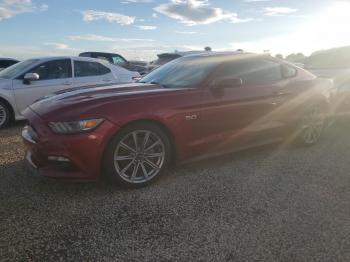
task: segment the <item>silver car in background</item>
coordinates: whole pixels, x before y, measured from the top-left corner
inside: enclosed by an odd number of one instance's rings
[[[93,85],[128,83],[133,82],[141,77],[139,73],[130,71],[126,69],[109,63],[109,62],[98,59],[81,57],[46,57],[30,59],[16,64],[0,72],[0,128],[7,126],[12,119],[19,120],[24,119],[21,113],[25,108],[40,98],[55,92],[67,89]]]

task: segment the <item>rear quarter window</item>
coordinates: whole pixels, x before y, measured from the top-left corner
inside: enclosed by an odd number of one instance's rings
[[[81,77],[96,76],[103,75],[107,74],[111,72],[111,70],[105,66],[101,64],[96,62],[80,61],[74,61],[74,73],[75,77]]]

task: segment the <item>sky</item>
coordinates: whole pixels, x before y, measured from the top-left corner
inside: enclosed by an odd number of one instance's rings
[[[0,0],[0,57],[10,57],[25,59],[32,57],[54,55],[76,55],[84,51],[100,51],[120,53],[128,59],[149,60],[155,59],[157,53],[192,50],[202,50],[206,46],[210,46],[213,50],[222,51],[241,49],[251,52],[261,52],[268,50],[274,54],[280,53],[284,55],[297,52],[302,52],[307,55],[318,50],[350,45],[350,0],[205,0],[13,0]]]

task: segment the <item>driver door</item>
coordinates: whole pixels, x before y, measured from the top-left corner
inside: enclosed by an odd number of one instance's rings
[[[281,89],[284,85],[284,81],[281,76],[280,65],[271,61],[262,59],[246,59],[248,60],[230,62],[223,65],[213,75],[212,81],[210,81],[209,86],[223,79],[241,79],[244,84],[240,87],[236,87],[221,89],[212,88],[210,87],[204,98],[205,104],[197,114],[200,121],[196,122],[197,128],[204,138],[200,139],[205,143],[199,144],[198,153],[207,151],[214,152],[232,151],[236,148],[243,148],[266,142],[269,140],[279,138],[280,132],[284,125],[279,119],[279,109],[283,104],[283,98],[278,96]]]
[[[28,82],[24,81],[24,74],[17,79],[14,80],[13,85],[14,93],[17,106],[19,112],[21,112],[34,102],[39,99],[45,96],[58,91],[71,87],[73,82],[72,75],[72,65],[70,59],[59,59],[45,62],[27,71],[26,73],[35,73],[39,75],[39,79],[34,81]]]

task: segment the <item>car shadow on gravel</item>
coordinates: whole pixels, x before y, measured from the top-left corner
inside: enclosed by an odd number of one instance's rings
[[[222,167],[226,165],[239,164],[243,162],[250,162],[263,161],[268,159],[272,159],[278,155],[284,155],[292,153],[299,154],[308,153],[308,151],[313,152],[317,150],[323,150],[327,151],[330,144],[339,139],[339,137],[346,137],[347,131],[350,130],[350,125],[345,123],[338,123],[336,122],[326,128],[325,132],[320,141],[316,144],[312,146],[305,146],[296,142],[296,139],[291,137],[285,141],[275,143],[226,154],[198,161],[193,162],[176,167],[168,173],[171,178],[174,172],[176,176],[180,176],[183,174],[190,174],[194,172],[203,171],[207,169],[213,169]],[[164,180],[165,175],[161,180]]]

